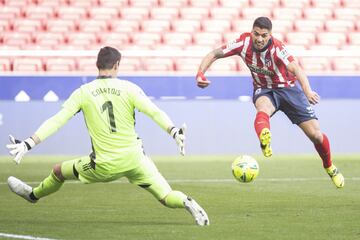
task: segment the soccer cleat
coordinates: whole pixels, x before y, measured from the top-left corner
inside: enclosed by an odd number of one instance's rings
[[[330,167],[325,169],[328,174],[331,178],[333,182],[337,188],[342,188],[344,185],[344,181],[345,181],[343,176],[335,165],[331,165]]]
[[[271,133],[269,129],[267,128],[263,128],[261,132],[259,137],[260,143],[261,148],[264,156],[267,157],[271,157],[272,155],[272,149],[270,145],[271,141]]]
[[[205,211],[204,210],[196,201],[189,197],[187,197],[184,201],[184,205],[187,211],[194,217],[196,224],[201,226],[208,225],[210,224],[209,219]]]
[[[8,185],[11,190],[12,191],[16,194],[20,196],[28,201],[32,203],[36,203],[37,201],[30,198],[30,194],[32,193],[32,187],[28,185],[22,181],[12,176],[11,175],[8,179]]]

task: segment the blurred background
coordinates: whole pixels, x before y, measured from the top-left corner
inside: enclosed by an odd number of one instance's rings
[[[187,148],[189,154],[224,154],[261,153],[253,126],[255,111],[251,101],[252,87],[249,71],[240,58],[236,56],[216,61],[207,73],[213,85],[206,89],[197,89],[194,77],[201,60],[209,51],[236,38],[243,32],[251,31],[253,21],[260,16],[269,16],[273,23],[273,36],[284,42],[308,75],[313,89],[321,95],[322,101],[315,108],[323,131],[329,136],[334,153],[360,153],[356,140],[360,130],[355,126],[360,120],[360,2],[356,0],[271,0],[264,1],[244,0],[19,0],[0,0],[0,155],[6,155],[7,136],[11,133],[20,138],[25,138],[32,134],[41,123],[59,110],[63,101],[80,85],[93,80],[97,73],[95,63],[98,50],[107,45],[118,48],[123,54],[120,69],[120,78],[131,80],[143,88],[146,93],[180,125],[184,121],[188,126]],[[33,151],[40,154],[87,154],[90,150],[90,141],[80,113],[59,132]],[[301,131],[288,120],[284,114],[278,113],[272,119],[273,143],[274,153],[314,153],[314,147]],[[175,143],[153,123],[141,114],[137,114],[137,129],[144,142],[145,150],[150,154],[167,155],[177,154]]]

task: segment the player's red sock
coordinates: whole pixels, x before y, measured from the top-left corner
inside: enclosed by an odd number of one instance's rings
[[[316,149],[320,156],[323,162],[324,169],[325,168],[327,168],[331,166],[332,165],[331,156],[330,146],[329,141],[326,135],[324,133],[323,136],[323,142],[319,144],[314,144]]]
[[[268,114],[262,111],[259,111],[256,116],[254,123],[255,130],[257,134],[257,136],[259,136],[262,130],[262,129],[266,128],[270,129],[270,124],[269,120],[270,118]]]

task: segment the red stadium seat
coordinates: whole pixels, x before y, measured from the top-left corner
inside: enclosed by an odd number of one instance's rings
[[[247,0],[220,0],[220,5],[224,7],[235,8],[240,9],[244,7],[247,7],[249,5],[249,1]]]
[[[129,20],[122,19],[118,20],[113,20],[109,21],[109,25],[112,32],[121,33],[131,33],[139,31],[140,27],[139,27],[140,25],[138,21],[136,20]]]
[[[303,57],[298,60],[300,60],[300,64],[305,71],[305,72],[309,73],[313,73],[329,71],[331,69],[330,66],[330,61],[328,58],[324,57]]]
[[[232,22],[232,27],[234,32],[240,33],[247,32],[251,32],[252,28],[252,27],[254,20],[236,20]]]
[[[273,30],[272,28],[272,33],[286,33],[292,31],[293,31],[293,21],[289,20],[279,19],[275,20],[272,20]]]
[[[59,19],[66,20],[75,20],[82,19],[87,17],[87,12],[85,8],[80,7],[62,6],[57,9],[56,14],[57,15]]]
[[[218,4],[218,0],[200,0],[202,1],[196,0],[189,0],[189,6],[190,4],[193,8],[194,7],[209,8],[214,7]]]
[[[210,9],[210,15],[212,19],[223,20],[232,21],[230,20],[235,19],[239,18],[240,14],[240,10],[238,8],[224,7],[213,7],[211,8]]]
[[[342,1],[344,6],[345,7],[355,9],[359,9],[360,7],[360,2],[356,0],[344,0]]]
[[[330,8],[305,8],[304,11],[304,16],[306,19],[319,20],[323,20],[330,19],[332,16],[332,9]]]
[[[289,44],[297,45],[301,45],[308,46],[315,43],[316,37],[315,39],[315,34],[308,32],[290,32],[286,34],[286,42]]]
[[[49,6],[43,6],[35,5],[37,6],[32,5],[30,6],[26,6],[24,10],[25,15],[27,19],[38,20],[49,19],[53,17],[54,16],[54,12],[53,7]]]
[[[145,32],[152,32],[161,33],[166,32],[170,30],[170,21],[166,20],[157,20],[159,19],[153,20],[143,20],[141,23],[141,30]]]
[[[100,6],[103,7],[110,8],[121,9],[119,8],[124,7],[128,6],[129,0],[100,0],[98,1]]]
[[[202,21],[202,27],[203,31],[208,32],[214,32],[221,33],[229,31],[231,27],[231,22],[227,20],[218,20],[210,19],[206,19]]]
[[[97,38],[94,34],[90,33],[69,33],[65,35],[65,39],[68,45],[81,46],[85,46],[85,47],[98,42]]]
[[[7,5],[6,6],[2,6],[0,9],[0,15],[2,20],[11,20],[16,19],[20,17],[21,17],[21,8],[15,6],[11,6]]]
[[[221,46],[223,41],[222,38],[222,34],[220,33],[199,32],[198,32],[193,34],[194,43],[200,46],[209,46],[216,47]]]
[[[352,32],[348,33],[349,44],[356,45],[358,45],[359,48],[360,44],[360,32]]]
[[[230,72],[234,72],[238,70],[238,66],[237,62],[238,58],[223,58],[225,59],[220,59],[213,64],[211,66],[208,70],[209,73],[220,73],[222,74]]]
[[[92,19],[88,20],[80,20],[77,25],[80,32],[89,33],[93,33],[104,32],[108,31],[108,26],[106,21],[105,20],[95,19]]]
[[[38,32],[43,30],[42,24],[40,20],[19,19],[18,19],[15,19],[13,23],[13,30],[17,32]]]
[[[169,20],[176,19],[179,15],[179,9],[174,7],[161,7],[159,8],[152,8],[150,12],[150,15],[151,19],[165,20]]]
[[[141,62],[139,58],[124,57],[121,61],[119,66],[120,72],[124,73],[129,72],[136,72],[141,70]]]
[[[201,20],[209,17],[209,11],[207,8],[195,7],[184,7],[180,9],[180,16],[182,19],[191,20]]]
[[[325,23],[325,29],[330,32],[349,32],[353,31],[355,26],[353,21],[349,20],[327,20]]]
[[[185,46],[192,43],[192,36],[190,33],[186,33],[170,32],[171,33],[167,33],[163,34],[163,37],[164,45],[177,46]]]
[[[3,34],[2,38],[3,44],[11,46],[20,46],[28,44],[31,44],[32,42],[31,34],[30,33],[20,32],[3,32]]]
[[[231,32],[224,33],[223,36],[223,43],[228,43],[235,40],[236,39],[240,37],[240,33],[236,32],[229,31]]]
[[[161,6],[166,7],[171,7],[180,8],[187,5],[188,0],[170,0],[172,1],[166,0],[161,0],[160,3],[161,1]]]
[[[175,63],[175,67],[176,71],[189,73],[196,74],[197,69],[199,65],[201,62],[201,58],[189,57],[191,58],[176,58]]]
[[[94,20],[113,20],[118,18],[119,17],[119,13],[118,8],[112,7],[98,7],[96,8],[89,8],[88,12],[89,14],[89,18],[93,19]]]
[[[294,27],[296,31],[303,32],[309,32],[314,33],[325,30],[324,29],[324,26],[323,21],[319,20],[300,19],[294,22]]]
[[[13,70],[16,72],[25,72],[27,73],[44,71],[43,64],[40,58],[15,58],[13,64]]]
[[[92,73],[96,73],[97,71],[96,62],[96,58],[78,58],[77,61],[77,70],[82,72],[86,72],[90,74]]]
[[[355,73],[357,69],[358,71],[359,62],[359,58],[351,57],[336,57],[338,58],[333,58],[332,61],[333,70],[339,72],[348,72]]]
[[[178,19],[180,20],[176,20],[172,21],[172,25],[173,31],[178,32],[187,32],[192,33],[196,32],[200,30],[201,25],[200,21],[194,20],[188,20]]]
[[[335,19],[344,20],[349,20],[353,21],[359,18],[360,17],[360,13],[352,8],[347,8],[348,7],[344,8],[336,8],[332,11],[334,11],[334,17]],[[360,3],[359,6],[360,8]]]
[[[281,6],[285,8],[290,8],[303,9],[309,6],[310,6],[311,2],[311,0],[303,0],[289,1],[283,0],[285,1],[281,1]]]
[[[126,7],[120,9],[120,15],[121,19],[132,20],[142,20],[146,19],[150,16],[149,9],[145,7]]]
[[[146,72],[156,71],[154,72],[165,71],[173,71],[174,67],[174,64],[172,58],[146,58],[142,60],[143,66],[143,70],[148,71]]]
[[[300,8],[293,8],[288,7],[284,8],[274,8],[272,11],[272,13],[273,19],[286,20],[294,20],[301,19],[302,17],[302,9]]]
[[[41,46],[55,46],[59,44],[62,44],[64,40],[64,37],[62,33],[50,32],[44,32],[36,33],[36,32],[32,34],[33,38],[35,41],[35,43]]]
[[[73,58],[47,58],[45,62],[45,70],[48,72],[53,72],[65,74],[70,72],[76,70],[75,59]]]
[[[261,16],[265,16],[270,17],[271,15],[272,9],[268,8],[260,7],[254,7],[252,8],[242,8],[241,11],[242,17],[245,19],[249,19],[253,21],[258,17]]]
[[[0,19],[0,32],[10,31],[10,21],[6,19]]]
[[[9,58],[0,58],[0,71],[6,72],[7,71],[11,71],[11,63]]]
[[[321,8],[332,8],[336,7],[340,5],[342,0],[312,0],[312,3],[314,7]]]
[[[136,7],[145,7],[147,8],[156,7],[158,2],[157,0],[130,0],[131,6]]]
[[[143,46],[147,46],[151,47],[160,43],[161,43],[161,35],[157,33],[152,33],[140,32],[136,32],[138,33],[133,33],[131,36],[132,42],[134,45]]]
[[[109,32],[105,33],[98,33],[99,43],[104,46],[110,46],[122,49],[125,46],[129,44],[129,39],[130,41],[129,35],[125,33]]]
[[[50,19],[43,22],[46,26],[46,30],[49,32],[57,32],[66,33],[70,32],[75,31],[75,21],[73,20],[54,19]]]
[[[329,32],[319,32],[321,33],[317,33],[317,40],[318,44],[327,45],[333,45],[339,47],[344,44],[346,43],[346,35],[345,33]]]

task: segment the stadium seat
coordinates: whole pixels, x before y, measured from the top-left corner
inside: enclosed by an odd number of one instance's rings
[[[86,20],[88,19],[84,20],[80,20],[77,24],[78,29],[80,32],[89,33],[93,33],[104,32],[108,31],[109,28],[106,21],[107,20],[95,19]]]
[[[273,32],[272,35],[273,37],[281,41],[281,42],[285,42],[286,38],[285,39],[285,34],[284,34],[280,32]]]
[[[75,22],[76,21],[72,20],[54,19],[44,20],[45,27],[48,32],[55,32],[68,33],[74,31],[75,31]]]
[[[137,33],[133,33],[131,36],[132,42],[134,45],[145,46],[153,46],[157,44],[161,43],[161,35],[157,33],[138,32]]]
[[[77,71],[85,72],[90,74],[92,73],[96,73],[97,71],[96,62],[96,58],[90,58],[86,57],[88,58],[78,58],[76,61]]]
[[[176,60],[174,62],[176,71],[180,72],[184,72],[189,73],[196,74],[197,69],[199,65],[201,62],[201,58],[189,57],[191,58],[176,58]]]
[[[188,0],[170,0],[172,1],[166,0],[161,0],[160,3],[161,6],[164,7],[169,7],[180,8],[187,5]]]
[[[172,21],[172,28],[174,32],[187,32],[192,33],[196,32],[200,30],[201,25],[200,21],[194,20],[190,20],[179,19]]]
[[[240,37],[240,33],[236,32],[229,31],[231,32],[227,32],[223,34],[223,41],[224,45],[226,43],[228,43],[235,40],[236,39]]]
[[[18,18],[22,16],[21,13],[21,8],[15,6],[11,6],[5,5],[7,6],[2,6],[0,9],[0,15],[2,20],[13,20]]]
[[[62,6],[58,8],[57,7],[56,13],[55,13],[58,18],[64,20],[74,20],[83,19],[87,17],[87,12],[85,8],[80,7]]]
[[[180,9],[180,18],[188,20],[201,20],[209,17],[209,11],[207,8],[195,7],[185,7]]]
[[[174,67],[174,64],[172,58],[144,58],[142,62],[143,66],[143,70],[148,71],[146,72],[156,71],[154,72],[169,71],[173,71]]]
[[[272,33],[286,33],[292,31],[293,31],[293,22],[292,20],[282,19],[274,19],[276,20],[272,20]]]
[[[48,72],[55,72],[63,74],[65,74],[70,72],[76,70],[75,59],[73,58],[47,58],[45,62],[45,70]]]
[[[48,6],[30,5],[32,6],[27,6],[24,10],[25,16],[27,19],[36,20],[50,19],[51,18],[54,16],[54,12],[53,7]]]
[[[256,7],[267,8],[271,9],[279,5],[280,1],[281,0],[271,0],[263,1],[249,0],[249,2],[252,7]]]
[[[11,71],[11,63],[9,58],[0,58],[0,71],[7,72],[7,71]]]
[[[353,21],[349,20],[327,20],[325,23],[325,27],[326,31],[333,32],[350,32],[354,30],[355,26]]]
[[[149,9],[145,7],[126,7],[120,9],[120,15],[121,19],[132,20],[143,20],[148,18],[150,14],[149,13]]]
[[[10,31],[10,21],[5,19],[0,19],[0,32]]]
[[[44,71],[43,65],[41,59],[37,58],[15,58],[13,62],[13,69],[14,71],[31,73],[32,72],[40,72]]]
[[[150,20],[144,20],[141,22],[140,29],[145,32],[152,32],[161,33],[166,32],[170,30],[170,21],[166,20],[161,20],[155,19],[157,20],[152,19]]]
[[[272,11],[272,15],[274,20],[289,20],[293,21],[294,20],[301,19],[302,17],[302,9],[294,8],[286,7],[288,8],[274,8]]]
[[[169,33],[164,33],[163,36],[164,45],[177,46],[185,46],[192,43],[192,37],[191,33],[185,33],[171,32]]]
[[[169,20],[176,19],[179,15],[179,9],[174,7],[161,7],[159,8],[152,8],[150,12],[150,18],[153,19],[162,20],[166,20],[171,21]]]
[[[338,57],[332,59],[332,66],[334,71],[346,73],[352,73],[357,72],[355,71],[360,69],[358,69],[359,63],[359,58],[353,57]]]
[[[360,46],[360,31],[358,32],[349,32],[348,35],[349,44],[356,45]]]
[[[119,68],[119,70],[121,73],[132,72],[136,72],[141,70],[142,68],[141,66],[141,62],[139,58],[124,57],[121,61]]]
[[[294,27],[296,31],[301,32],[309,32],[314,33],[325,30],[324,29],[324,26],[323,21],[319,20],[300,19],[294,22]]]
[[[131,0],[129,1],[131,6],[136,7],[144,7],[148,8],[155,7],[158,5],[158,0]]]
[[[122,49],[129,44],[130,39],[129,35],[125,33],[111,32],[107,32],[105,33],[98,33],[97,36],[99,40],[99,43],[104,46],[110,46]]]
[[[213,7],[211,8],[210,9],[210,15],[211,19],[232,21],[231,20],[239,18],[240,14],[240,10],[238,8],[224,7]]]
[[[308,32],[290,32],[286,34],[286,42],[289,44],[297,45],[301,45],[308,46],[315,43],[316,37],[315,39],[315,34]]]
[[[282,1],[281,1],[280,5],[285,8],[292,8],[299,9],[303,9],[311,5],[311,0],[304,0],[288,1],[284,0]]]
[[[108,22],[110,30],[113,32],[120,33],[131,33],[139,31],[140,27],[139,27],[140,25],[138,21],[136,20],[129,20],[120,19],[116,20],[111,20]]]
[[[12,22],[13,27],[13,31],[18,32],[38,32],[43,30],[43,28],[42,24],[40,20],[19,19],[17,19]]]
[[[41,46],[55,46],[59,44],[62,44],[64,40],[63,34],[62,33],[50,32],[44,32],[36,33],[36,32],[32,34],[35,43]]]
[[[10,46],[20,46],[33,43],[32,42],[31,33],[19,32],[3,32],[2,35],[2,40],[3,44]]]
[[[330,8],[305,8],[304,11],[304,17],[307,19],[317,20],[321,20],[323,21],[332,17],[332,9]]]
[[[226,20],[218,20],[210,19],[206,19],[202,21],[202,30],[206,32],[213,32],[222,33],[230,30],[231,28],[231,22]]]
[[[360,18],[360,14],[359,11],[354,11],[354,9],[353,8],[349,8],[345,7],[347,8],[335,8],[334,11],[334,18],[340,20],[349,20],[353,21]],[[360,8],[360,3],[359,6]]]
[[[98,0],[99,6],[100,7],[110,8],[119,9],[122,7],[128,6],[129,0]]]
[[[319,8],[332,8],[336,7],[340,5],[342,0],[313,0],[312,3],[313,6]]]
[[[247,7],[249,5],[249,1],[247,0],[219,0],[220,4],[219,5],[223,6],[221,7],[235,8],[240,9],[244,7]]]
[[[343,44],[347,43],[346,42],[346,35],[345,33],[329,32],[321,32],[316,34],[317,43],[323,45],[333,45],[339,47]]]
[[[330,61],[328,58],[324,57],[300,57],[299,60],[300,64],[307,74],[308,73],[313,73],[329,71],[331,69],[330,65]]]
[[[119,13],[118,8],[112,7],[100,7],[96,8],[91,8],[88,10],[89,16],[89,18],[95,20],[113,20],[118,18],[119,17]]]
[[[271,17],[271,13],[272,9],[268,8],[260,7],[254,7],[252,8],[242,8],[241,11],[241,15],[243,19],[248,19],[254,21],[257,17],[262,16],[264,16]]]
[[[65,35],[65,40],[68,45],[81,46],[88,46],[90,45],[98,42],[97,38],[94,34],[90,33],[76,33],[72,32]]]
[[[217,47],[221,46],[223,42],[222,38],[222,34],[220,33],[201,32],[196,32],[198,33],[194,33],[193,36],[194,44],[201,46],[208,46]]]
[[[236,20],[232,21],[232,28],[234,32],[240,33],[247,32],[251,32],[252,28],[252,27],[254,20]]]
[[[343,6],[349,8],[355,9],[359,9],[360,7],[360,2],[356,0],[343,0],[342,3],[343,1]]]

